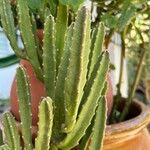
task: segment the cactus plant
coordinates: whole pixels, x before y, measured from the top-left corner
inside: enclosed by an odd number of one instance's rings
[[[27,28],[23,25],[23,21],[27,26],[27,22],[23,19],[27,13],[28,25],[31,25],[30,18],[27,6],[26,1],[18,0],[18,7],[20,19],[20,25],[22,38],[25,46],[26,58],[30,60],[39,78],[43,80],[46,88],[47,97],[43,99],[39,106],[39,119],[38,134],[35,140],[35,149],[38,150],[44,149],[45,150],[52,150],[56,149],[69,150],[80,144],[85,135],[91,136],[91,146],[89,146],[89,150],[95,150],[99,147],[102,147],[102,144],[106,120],[106,107],[105,94],[107,89],[106,78],[109,67],[109,55],[107,51],[102,50],[104,35],[104,28],[103,24],[99,24],[98,29],[95,33],[98,39],[96,41],[94,36],[91,36],[92,29],[91,28],[91,15],[89,11],[86,7],[82,7],[78,12],[75,21],[68,26],[65,26],[63,30],[61,30],[58,23],[50,14],[46,19],[44,29],[43,51],[42,62],[40,62],[37,51],[39,47],[35,37],[31,26]],[[28,150],[34,149],[34,144],[32,144],[31,133],[31,126],[32,122],[31,107],[30,101],[31,101],[30,87],[26,73],[24,68],[21,65],[17,70],[17,88],[21,121],[21,128],[22,138],[24,142],[24,148]],[[20,150],[19,139],[13,137],[19,137],[15,124],[15,120],[9,112],[3,116],[3,124],[8,127],[4,130],[7,138],[11,142],[12,146],[16,146]],[[60,38],[57,36],[61,33],[66,34],[63,37],[64,43],[60,42]],[[7,141],[4,147],[3,145],[3,149],[7,148],[12,149]],[[8,16],[1,10],[1,13],[6,20]],[[3,0],[2,9],[8,0]],[[88,145],[82,144],[83,149]],[[91,131],[87,133],[89,127],[91,127]],[[4,20],[3,25],[7,24]],[[30,30],[27,36],[27,30]],[[60,33],[55,34],[58,30]],[[102,140],[97,140],[98,137]],[[5,30],[7,30],[6,26]],[[88,143],[87,139],[86,143]]]

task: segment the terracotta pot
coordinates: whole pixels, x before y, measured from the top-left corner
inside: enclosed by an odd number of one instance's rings
[[[135,117],[131,119],[120,123],[107,126],[105,136],[103,150],[150,150],[150,137],[149,133],[147,129],[147,126],[150,122],[150,112],[149,108],[140,102],[136,101],[132,103],[131,110],[129,114],[129,118],[131,117]]]
[[[44,34],[43,31],[44,33],[43,29],[38,29],[36,35],[37,33],[37,36],[40,42],[42,43],[43,38]]]
[[[31,94],[31,99],[32,115],[32,124],[35,125],[37,124],[38,118],[38,107],[40,102],[42,98],[42,97],[46,96],[44,88],[44,84],[36,78],[35,74],[31,65],[28,61],[24,60],[23,59],[20,63],[26,70],[27,74],[29,78]],[[12,85],[10,96],[10,108],[12,113],[16,119],[16,120],[20,121],[19,108],[17,95],[16,88],[17,84],[16,86],[16,78],[15,78]]]
[[[107,111],[107,115],[109,116],[111,112],[113,104],[113,94],[112,83],[110,79],[109,74],[107,77],[108,87],[106,95],[107,102],[107,106],[108,110]]]

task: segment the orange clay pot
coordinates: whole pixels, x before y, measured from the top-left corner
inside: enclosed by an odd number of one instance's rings
[[[134,118],[131,119],[120,123],[107,126],[105,136],[103,148],[103,150],[150,150],[150,137],[149,133],[147,129],[147,126],[150,122],[150,112],[149,108],[140,102],[136,101],[132,104],[130,111],[131,109],[129,116]]]

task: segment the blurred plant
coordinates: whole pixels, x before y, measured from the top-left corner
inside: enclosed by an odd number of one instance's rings
[[[150,3],[146,0],[108,0],[107,1],[103,0],[102,1],[98,0],[94,0],[92,1],[93,11],[96,7],[98,13],[96,19],[95,17],[95,22],[93,22],[93,26],[95,26],[99,21],[103,21],[107,27],[107,33],[105,43],[107,49],[111,39],[111,38],[114,32],[118,32],[121,35],[122,49],[121,53],[120,70],[119,82],[117,86],[117,94],[114,101],[114,106],[111,117],[111,123],[115,123],[116,122],[125,120],[126,115],[127,115],[133,98],[137,87],[141,76],[144,73],[142,73],[144,61],[146,66],[145,72],[149,73],[148,69],[150,65],[149,64],[149,45],[149,30],[150,24],[149,19],[150,15],[149,13],[150,7]],[[123,59],[128,57],[127,56],[127,49],[129,49],[130,47],[130,53],[134,54],[134,56],[136,56],[136,66],[134,66],[135,71],[133,79],[130,87],[129,94],[125,108],[122,113],[118,113],[118,107],[122,97],[121,92],[122,77],[123,71]],[[134,53],[133,46],[136,47],[135,53]],[[133,32],[135,33],[136,37],[133,36]]]

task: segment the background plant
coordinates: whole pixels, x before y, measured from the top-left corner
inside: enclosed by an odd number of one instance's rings
[[[111,123],[121,121],[123,121],[129,110],[130,105],[134,96],[135,92],[139,82],[143,66],[144,61],[147,61],[149,60],[148,52],[145,51],[149,51],[147,45],[148,41],[144,41],[149,37],[149,32],[147,32],[149,29],[149,25],[150,25],[148,20],[149,16],[150,5],[148,1],[146,0],[140,0],[136,1],[132,0],[123,1],[115,0],[105,1],[101,1],[95,0],[93,4],[93,8],[96,7],[97,9],[98,14],[96,18],[96,21],[92,24],[95,25],[97,21],[103,21],[108,28],[108,31],[106,37],[105,44],[106,48],[107,48],[111,40],[111,38],[114,32],[118,32],[121,36],[122,45],[121,58],[121,65],[120,63],[121,69],[119,80],[119,82],[117,86],[118,91],[116,96],[115,97],[114,108],[112,113],[111,122]],[[137,61],[138,61],[134,67],[135,71],[135,75],[132,81],[132,83],[131,87],[132,87],[129,92],[128,102],[127,102],[122,114],[118,115],[119,113],[117,109],[119,104],[122,97],[120,90],[121,89],[123,66],[123,60],[126,56],[127,54],[127,48],[128,48],[130,47],[130,54],[132,53],[132,54],[136,55]],[[129,40],[130,42],[131,38],[135,41],[129,46],[125,41]],[[131,47],[135,46],[138,47],[135,54],[132,50],[131,52]],[[136,41],[133,37],[133,29],[138,38],[135,39],[137,39]],[[139,20],[140,15],[141,16],[141,20],[139,22]],[[137,40],[139,41],[140,39],[141,43],[137,42]],[[141,23],[146,25],[138,25],[141,24]],[[144,17],[146,14],[146,18]],[[149,66],[148,61],[147,63]],[[130,35],[132,34],[132,37]]]

